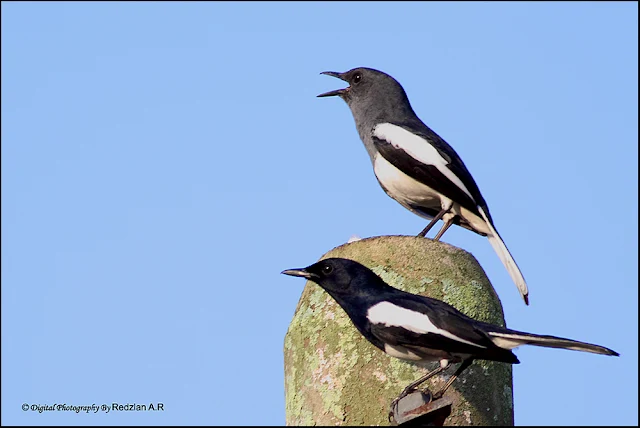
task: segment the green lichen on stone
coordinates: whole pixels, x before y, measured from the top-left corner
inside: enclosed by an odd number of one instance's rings
[[[437,361],[422,367],[387,356],[365,340],[355,328],[342,309],[317,285],[307,282],[284,342],[285,368],[286,425],[388,425],[387,416],[389,403],[409,383],[436,366]],[[335,248],[321,258],[342,257],[355,260],[369,267],[392,286],[410,292],[444,300],[473,318],[496,323],[502,323],[502,308],[484,272],[471,254],[447,244],[416,237],[389,236],[364,239]],[[444,425],[513,425],[511,365],[477,360],[452,386],[446,393],[454,402],[452,412]],[[455,368],[425,384],[433,391],[444,384]]]
[[[399,275],[391,270],[391,268],[378,266],[375,266],[371,269],[386,282],[389,284],[393,284],[396,288],[403,288],[404,284],[404,279]]]

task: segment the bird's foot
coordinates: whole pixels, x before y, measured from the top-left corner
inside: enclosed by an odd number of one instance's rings
[[[388,417],[388,421],[392,421],[395,409],[399,401],[408,395],[413,391],[413,388],[405,388],[400,395],[393,400],[390,405]]]
[[[442,390],[440,390],[435,393],[436,394],[431,395],[431,401],[434,401],[439,399],[443,397],[444,393],[444,391]]]
[[[397,397],[397,398],[392,401],[389,408],[388,419],[389,422],[392,422],[394,419],[395,408],[402,397],[400,396]]]
[[[395,419],[395,415],[400,411],[398,406],[401,400],[417,391],[422,395],[421,402],[423,404],[419,404],[422,406],[431,402],[435,400],[434,399],[429,389],[420,390],[417,388],[413,388],[409,389],[407,388],[395,399],[391,403],[389,412],[388,419],[391,423]]]

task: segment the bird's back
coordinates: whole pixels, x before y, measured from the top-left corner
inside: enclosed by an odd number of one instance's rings
[[[385,345],[398,346],[413,350],[418,355],[422,355],[429,359],[451,358],[455,360],[456,355],[472,355],[476,358],[511,363],[519,363],[517,357],[509,350],[497,347],[481,328],[476,328],[480,323],[465,315],[453,307],[441,301],[424,296],[408,293],[385,284],[388,288],[382,293],[362,295],[357,298],[350,298],[348,304],[340,303],[361,333],[373,344],[386,352]]]

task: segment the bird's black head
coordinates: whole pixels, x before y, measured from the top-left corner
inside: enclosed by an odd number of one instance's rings
[[[359,67],[342,73],[326,71],[321,73],[341,79],[349,83],[349,87],[320,94],[319,97],[339,96],[348,104],[357,122],[366,118],[372,120],[376,118],[386,120],[393,120],[395,115],[401,118],[407,115],[414,115],[403,87],[391,76],[383,72],[371,68]]]
[[[285,270],[281,273],[288,275],[303,277],[308,279],[318,284],[343,306],[345,297],[350,298],[365,297],[379,293],[390,288],[389,286],[372,271],[363,265],[352,260],[341,258],[328,258],[302,269],[293,269]]]

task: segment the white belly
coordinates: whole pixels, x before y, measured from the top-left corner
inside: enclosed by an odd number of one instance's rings
[[[384,351],[389,355],[403,360],[414,361],[419,361],[426,359],[418,355],[403,347],[399,346],[395,346],[388,344],[384,344]],[[433,358],[434,361],[438,358]]]
[[[429,187],[419,182],[405,174],[390,163],[381,155],[377,154],[374,163],[374,172],[378,180],[387,191],[391,197],[407,208],[413,211],[410,205],[416,205],[433,208],[434,210],[439,211],[441,207],[442,199],[442,195]]]
[[[407,175],[394,166],[378,153],[374,161],[374,172],[381,185],[385,188],[390,196],[406,208],[420,216],[426,218],[432,218],[416,210],[411,207],[416,206],[427,207],[432,209],[438,211],[449,203],[450,199],[422,183]],[[454,203],[450,212],[463,218],[475,229],[483,233],[488,233],[489,231],[483,219],[456,203]]]
[[[384,344],[384,352],[393,357],[407,361],[423,362],[436,361],[440,361],[445,367],[450,363],[456,363],[467,359],[472,355],[468,354],[452,353],[436,349],[422,348],[420,355],[408,349],[401,346],[395,346],[388,344]]]

